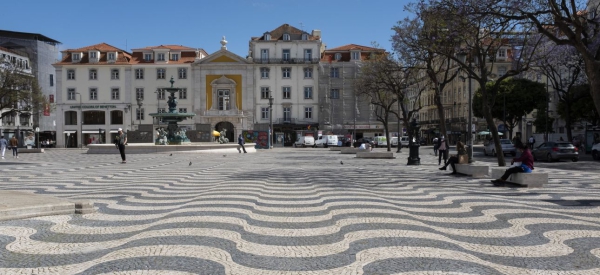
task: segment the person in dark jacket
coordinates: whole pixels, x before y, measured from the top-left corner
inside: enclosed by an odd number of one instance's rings
[[[441,165],[441,161],[442,157],[444,160],[444,164],[445,166],[448,158],[449,143],[442,135],[438,141],[438,165]]]
[[[521,152],[521,156],[517,158],[513,158],[511,165],[515,162],[521,162],[521,165],[509,168],[505,172],[500,178],[492,181],[493,185],[499,185],[504,183],[512,173],[531,173],[534,168],[534,160],[529,147],[520,142],[514,145]]]
[[[467,152],[463,143],[459,141],[458,143],[457,141],[457,150],[458,154],[454,156],[451,156],[443,167],[439,168],[441,170],[447,170],[447,166],[450,165],[454,171],[450,174],[457,174],[455,166],[455,164],[459,163],[460,158],[461,154],[463,156],[467,156]]]
[[[243,137],[242,134],[239,134],[238,139],[238,152],[241,153],[241,150],[239,149],[243,149],[243,152],[246,153],[247,153],[244,146],[245,142]]]

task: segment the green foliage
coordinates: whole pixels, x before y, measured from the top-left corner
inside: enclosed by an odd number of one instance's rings
[[[11,110],[0,114],[0,118],[14,114],[19,111],[35,114],[43,109],[44,105],[48,103],[44,97],[39,86],[36,78],[30,74],[24,72],[20,69],[14,67],[11,63],[0,61],[0,110]]]
[[[600,118],[596,109],[592,98],[590,92],[589,84],[577,86],[572,88],[572,90],[565,94],[566,100],[559,101],[557,111],[560,116],[564,118],[567,114],[566,101],[567,99],[571,104],[570,110],[569,114],[572,121],[584,120],[589,122],[595,125],[599,122]]]
[[[509,78],[500,83],[496,100],[492,106],[492,117],[496,119],[503,120],[504,116],[506,110],[506,122],[517,121],[527,114],[531,113],[541,101],[545,103],[546,96],[545,85],[541,83],[525,79]],[[482,94],[479,88],[475,93],[473,101],[473,111],[475,116],[483,117],[483,109]],[[493,85],[492,83],[488,83],[487,86]]]
[[[546,127],[548,127],[547,132],[550,133],[554,133],[554,128],[553,130],[552,126],[554,122],[554,118],[550,117],[546,121],[546,112],[544,107],[544,110],[538,110],[536,118],[533,122],[534,127],[535,126],[537,134],[538,133],[545,133],[546,131]]]

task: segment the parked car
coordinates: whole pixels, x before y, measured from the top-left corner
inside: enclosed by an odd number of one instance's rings
[[[338,146],[338,137],[335,135],[321,135],[323,136],[319,136],[314,142],[313,148],[314,147],[322,147],[326,148],[329,146]]]
[[[409,146],[409,137],[407,136],[402,136],[400,139],[400,143],[402,147],[404,147],[408,148]]]
[[[500,139],[500,142],[502,149],[504,155],[510,154],[512,157],[516,156],[516,149],[513,144],[511,140],[507,139]],[[485,143],[484,144],[484,155],[488,155],[491,154],[492,156],[496,156],[496,150],[495,143],[492,141],[494,140],[490,140]]]
[[[294,145],[294,147],[305,147],[314,146],[315,142],[314,137],[312,136],[299,136],[295,142]]]
[[[360,138],[354,142],[354,146],[352,146],[357,148],[360,147],[361,144],[367,142],[365,143],[369,143],[372,146],[376,145],[375,144],[371,137],[365,137],[364,138]]]
[[[562,159],[568,159],[574,162],[578,161],[578,148],[571,143],[567,142],[546,142],[533,149],[532,154],[535,160],[545,160],[549,162]]]
[[[600,143],[597,143],[592,146],[592,156],[594,160],[600,160]]]
[[[387,138],[384,136],[376,136],[374,139],[375,146],[374,146],[375,148],[380,147],[387,147]]]

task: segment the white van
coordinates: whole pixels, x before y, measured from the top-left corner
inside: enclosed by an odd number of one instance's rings
[[[294,147],[303,147],[314,146],[315,142],[314,137],[312,136],[299,136],[295,142],[294,145]]]
[[[321,135],[323,136],[319,136],[317,140],[314,141],[314,147],[318,147],[321,146],[325,148],[326,148],[329,146],[338,146],[338,137],[335,135]]]
[[[386,136],[376,136],[375,138],[374,136],[375,147],[387,147],[387,140]]]
[[[402,147],[409,147],[409,137],[407,136],[402,136],[400,139],[400,143]]]
[[[391,137],[390,144],[391,142],[391,147],[397,147],[398,145],[398,137]]]

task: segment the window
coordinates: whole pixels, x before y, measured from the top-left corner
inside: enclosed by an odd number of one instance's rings
[[[157,56],[157,61],[165,61],[165,54],[163,53],[158,53]]]
[[[291,107],[283,107],[283,120],[287,122],[290,122],[291,120]]]
[[[114,100],[119,100],[120,97],[119,88],[112,88],[111,93],[111,99]]]
[[[49,77],[50,85],[51,87],[54,86],[54,79],[53,74],[50,74]]]
[[[108,53],[108,58],[106,58],[110,61],[112,61],[116,60],[116,54],[111,52],[112,53]]]
[[[166,109],[164,108],[159,108],[158,111],[158,113],[166,113]]]
[[[290,99],[291,97],[291,87],[287,86],[286,87],[282,87],[282,95],[284,99]]]
[[[269,87],[261,87],[261,99],[268,99],[270,96],[270,92]]]
[[[339,78],[339,68],[335,68],[333,67],[331,68],[330,69],[330,77],[335,78]]]
[[[282,59],[285,61],[289,61],[290,59],[290,49],[283,49],[282,52]]]
[[[75,111],[67,111],[64,113],[65,117],[65,125],[77,125],[78,121],[77,116],[77,112]]]
[[[81,59],[81,55],[79,53],[76,53],[72,54],[72,60],[75,61],[79,61]]]
[[[96,100],[98,99],[98,95],[97,88],[90,88],[89,91],[89,99],[92,100]]]
[[[307,61],[311,61],[312,57],[312,49],[305,49],[304,52],[304,60]]]
[[[341,60],[341,53],[336,53],[334,59],[337,61]]]
[[[307,119],[312,119],[312,107],[305,107],[305,116],[303,116]]]
[[[228,110],[230,109],[230,105],[229,90],[223,89],[221,90],[217,90],[218,109],[221,110]]]
[[[164,68],[161,68],[157,69],[157,79],[165,79],[166,71]]]
[[[91,51],[93,52],[89,52],[89,55],[90,59],[97,59],[97,52]]]
[[[181,79],[187,79],[187,68],[179,68],[178,71],[178,78]]]
[[[67,100],[76,100],[76,92],[74,88],[69,88],[67,91]]]
[[[144,69],[135,69],[135,78],[138,79],[144,79]]]
[[[290,78],[291,76],[291,68],[282,68],[282,77],[285,78]]]
[[[265,33],[264,38],[264,40],[271,40],[271,35],[269,33]]]
[[[160,100],[165,100],[166,96],[165,98],[165,91],[163,90],[159,90],[157,93],[157,99]]]
[[[70,69],[68,70],[67,71],[67,79],[70,80],[75,80],[75,70],[71,69]]]
[[[95,69],[90,69],[89,72],[89,79],[92,80],[96,80],[97,78],[97,70]]]
[[[304,87],[304,99],[312,99],[313,97],[313,87],[309,86],[310,87]]]
[[[506,49],[499,49],[498,52],[498,57],[505,58],[506,56]]]
[[[111,79],[114,80],[118,80],[119,78],[119,69],[112,69],[111,72]]]
[[[269,50],[267,49],[261,49],[261,59],[266,61],[267,60],[269,59]]]
[[[144,60],[147,61],[151,61],[152,59],[152,54],[150,53],[145,53],[144,56]]]
[[[261,108],[261,119],[269,119],[269,108],[267,107],[265,108]]]
[[[308,40],[308,34],[304,33],[303,35],[302,33],[302,38],[300,39],[304,40]]]
[[[179,113],[187,113],[187,108],[179,108],[178,112],[179,110]]]
[[[283,33],[283,40],[286,41],[290,41],[291,39],[291,38],[289,34],[285,33],[284,35]]]
[[[118,125],[123,124],[123,111],[115,110],[110,112],[110,117],[112,126],[113,125]]]
[[[144,88],[136,88],[136,99],[138,99],[138,98],[142,100],[144,99]]]
[[[178,61],[179,59],[179,54],[171,54],[171,57],[173,61]]]
[[[502,75],[506,74],[506,67],[502,66],[499,66],[498,69],[498,75],[500,76],[504,76]]]
[[[354,60],[360,60],[360,52],[356,51],[355,51],[351,53],[351,59]]]
[[[261,69],[260,67],[261,78],[269,78],[269,68],[263,67]]]
[[[136,108],[136,120],[141,121],[139,120],[144,120],[144,108]]]
[[[187,89],[183,88],[185,89],[181,89],[179,92],[179,98],[182,99],[187,99]]]
[[[313,69],[311,68],[304,68],[304,78],[312,78],[313,76]]]
[[[333,99],[339,99],[340,94],[339,93],[339,89],[331,89],[330,94],[330,98]]]

